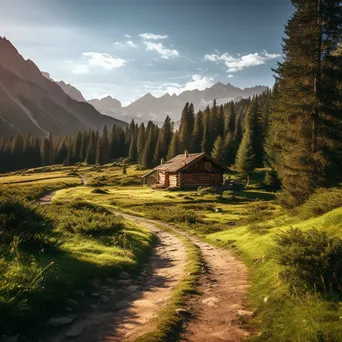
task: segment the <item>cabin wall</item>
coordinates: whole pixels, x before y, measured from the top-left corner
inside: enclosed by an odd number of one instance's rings
[[[151,186],[157,183],[157,173],[154,173],[144,178],[144,184],[150,186]]]
[[[179,186],[178,181],[178,175],[176,174],[170,174],[169,177],[169,187],[171,188],[175,188]]]
[[[158,183],[161,184],[165,184],[165,172],[159,172]]]
[[[180,173],[179,176],[179,186],[182,188],[197,188],[201,186],[207,187],[214,186],[222,186],[223,182],[223,173]]]

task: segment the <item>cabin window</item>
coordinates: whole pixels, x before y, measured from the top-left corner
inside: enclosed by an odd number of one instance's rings
[[[212,167],[212,163],[210,161],[206,161],[208,162],[205,162],[205,170],[207,171],[211,171]]]

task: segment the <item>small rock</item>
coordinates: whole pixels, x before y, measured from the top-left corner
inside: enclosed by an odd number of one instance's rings
[[[128,286],[132,284],[132,280],[119,280],[118,283],[120,285]]]
[[[127,292],[132,293],[133,293],[141,289],[141,286],[137,285],[132,285],[126,288]]]
[[[180,316],[184,317],[192,315],[190,313],[190,312],[185,309],[181,308],[177,308],[179,309],[176,309],[176,313]]]
[[[107,293],[110,295],[114,296],[116,294],[116,290],[114,289],[107,289]]]
[[[126,300],[122,301],[118,303],[117,302],[115,306],[116,308],[117,309],[121,309],[126,307],[129,306],[129,301],[124,301]]]
[[[69,324],[73,323],[74,319],[75,318],[67,317],[59,317],[57,318],[53,318],[49,319],[47,323],[52,326],[57,327],[65,325],[69,325]]]
[[[88,324],[87,320],[76,324],[66,333],[66,337],[73,338],[80,336],[83,332],[85,328]]]
[[[268,297],[264,297],[263,301],[265,302],[263,303],[267,303],[268,301]]]
[[[85,292],[82,290],[78,290],[75,292],[78,296],[79,295],[83,297],[85,297]]]
[[[123,271],[119,274],[118,278],[119,277],[121,279],[130,279],[131,277],[127,272]]]
[[[213,307],[218,306],[216,305],[219,301],[219,299],[215,297],[212,297],[208,298],[202,301],[203,304]]]
[[[246,316],[250,317],[253,316],[254,312],[245,310],[238,310],[237,314],[240,316]]]
[[[72,305],[76,305],[74,306],[78,305],[78,302],[76,300],[69,298],[67,298],[67,302]]]
[[[222,241],[221,240],[217,238],[215,241],[218,243]]]
[[[94,293],[96,292],[92,293],[92,295],[95,299],[96,298],[100,297],[100,294],[98,293]]]
[[[102,294],[99,298],[100,302],[104,303],[108,303],[110,300],[107,296],[103,295]]]
[[[223,212],[222,208],[215,208],[215,212],[218,213],[219,213]]]
[[[101,280],[100,282],[99,278],[93,278],[90,282],[90,284],[94,287],[100,287],[101,285]]]

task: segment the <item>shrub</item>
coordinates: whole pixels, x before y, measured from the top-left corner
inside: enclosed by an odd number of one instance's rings
[[[282,278],[293,287],[295,287],[318,291],[319,293],[330,294],[332,293],[342,295],[342,240],[337,237],[330,238],[325,232],[321,232],[315,229],[304,232],[298,229],[291,228],[289,231],[279,234],[276,238],[277,246],[274,253],[275,258],[280,265],[284,266],[284,270],[281,274]]]
[[[197,195],[202,196],[210,194],[216,194],[216,190],[215,187],[199,187],[197,190]]]
[[[18,237],[23,245],[31,244],[32,242],[42,240],[50,228],[51,225],[49,220],[37,211],[35,207],[26,202],[18,200],[14,197],[0,197],[0,243],[7,244],[11,243],[14,237]]]
[[[304,219],[307,219],[311,217],[316,217],[324,214],[334,209],[342,206],[342,188],[331,188],[329,189],[319,189],[313,194],[309,198],[302,206],[297,209],[299,210],[292,212],[295,214],[299,213],[300,217]]]

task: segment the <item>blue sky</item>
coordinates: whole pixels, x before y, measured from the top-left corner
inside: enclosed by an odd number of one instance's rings
[[[256,85],[273,85],[272,69],[281,58],[281,47],[284,25],[292,13],[291,0],[127,0],[0,0],[0,36],[4,36],[13,43],[24,57],[32,59],[42,71],[47,71],[55,80],[62,80],[77,87],[87,99],[110,95],[127,104],[149,92],[156,96],[160,96],[166,92],[173,93],[197,88],[203,89],[219,81],[244,88]]]

